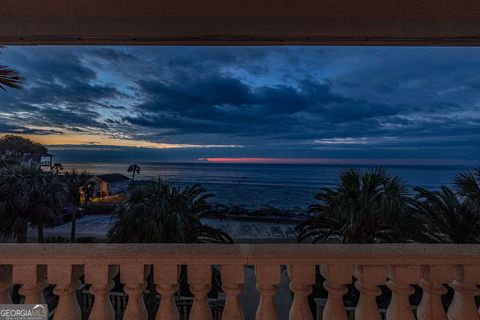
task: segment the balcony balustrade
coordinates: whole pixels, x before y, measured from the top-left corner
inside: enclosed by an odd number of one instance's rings
[[[480,282],[480,245],[395,244],[383,245],[268,244],[263,245],[243,244],[231,245],[199,244],[1,244],[0,249],[0,303],[11,303],[12,284],[20,285],[19,292],[28,304],[44,303],[44,288],[53,286],[53,293],[59,297],[54,316],[57,320],[82,320],[82,312],[77,299],[78,289],[83,285],[94,298],[88,320],[114,320],[115,314],[111,294],[117,275],[128,298],[122,319],[135,320],[147,320],[149,316],[144,298],[147,276],[152,275],[160,300],[155,320],[179,320],[175,294],[179,289],[179,266],[186,266],[189,289],[194,296],[189,316],[190,320],[213,320],[208,294],[212,287],[212,268],[220,270],[225,301],[221,318],[225,320],[245,320],[239,297],[245,284],[245,266],[254,266],[256,287],[260,295],[255,320],[275,320],[284,315],[278,313],[274,299],[281,279],[281,266],[287,270],[293,299],[288,318],[294,320],[313,320],[309,299],[316,277],[316,267],[325,279],[323,285],[329,295],[319,319],[328,320],[346,320],[353,314],[355,320],[376,320],[382,317],[375,298],[381,294],[381,287],[388,288],[392,296],[385,313],[388,320],[479,320],[480,316],[475,300]],[[358,302],[353,310],[345,307],[343,297],[352,282],[359,293]],[[421,302],[416,307],[410,304],[409,296],[414,292],[413,285],[418,285],[422,290]],[[449,286],[454,292],[453,298],[446,309],[441,301]]]

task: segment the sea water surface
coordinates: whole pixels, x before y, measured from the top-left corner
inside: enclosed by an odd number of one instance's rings
[[[277,164],[225,164],[203,163],[137,163],[141,168],[141,173],[135,178],[141,180],[148,180],[161,178],[182,186],[199,183],[215,196],[210,201],[230,205],[237,205],[252,209],[260,208],[269,206],[288,209],[295,208],[305,208],[316,202],[313,196],[324,187],[334,187],[341,172],[351,167],[366,170],[372,166]],[[406,165],[404,166],[382,166],[393,174],[398,176],[410,187],[424,187],[430,189],[437,189],[444,185],[450,186],[457,172],[472,170],[474,167],[456,166],[432,166]],[[127,170],[129,164],[123,163],[85,163],[64,163],[64,168],[69,171],[73,168],[86,171],[91,174],[119,173],[130,176]]]

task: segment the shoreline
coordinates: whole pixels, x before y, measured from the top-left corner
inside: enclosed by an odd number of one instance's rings
[[[270,207],[292,212],[295,219],[297,209],[307,210],[310,205],[317,203],[315,196],[324,188],[335,188],[340,174],[351,167],[360,168],[367,168],[372,166],[321,165],[239,164],[213,164],[183,163],[141,162],[141,173],[135,176],[135,183],[141,185],[160,178],[169,182],[181,188],[198,183],[212,196],[208,201],[229,206],[238,206],[253,211]],[[398,176],[410,191],[415,187],[421,187],[431,190],[437,190],[443,185],[450,186],[455,176],[460,172],[471,168],[454,165],[410,165],[384,166],[393,176]],[[72,168],[85,169],[90,173],[100,175],[104,174],[119,173],[131,179],[126,164],[106,162],[99,163],[85,162],[83,163],[65,163],[65,171]]]
[[[282,223],[298,223],[309,217],[307,210],[299,207],[287,208],[281,208],[265,205],[252,208],[239,204],[225,204],[217,202],[209,202],[209,204],[212,208],[213,212],[205,217],[225,220],[257,222]],[[104,198],[103,200],[99,200],[90,204],[85,207],[85,215],[112,215],[115,205],[120,201],[118,197],[114,200]]]

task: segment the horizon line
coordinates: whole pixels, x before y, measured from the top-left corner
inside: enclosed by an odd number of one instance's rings
[[[341,165],[472,165],[464,160],[452,159],[422,159],[412,158],[398,159],[394,158],[390,159],[380,158],[375,159],[361,158],[341,158],[337,159],[333,158],[272,158],[240,157],[236,158],[226,157],[224,158],[198,158],[198,162],[210,163],[253,164],[296,164],[300,165],[305,164],[318,164]]]

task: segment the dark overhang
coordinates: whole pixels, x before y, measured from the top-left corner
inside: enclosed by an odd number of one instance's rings
[[[231,45],[324,44],[341,45],[480,45],[480,1],[474,0],[254,0],[0,0],[0,43],[7,44],[180,44],[197,45],[208,44]]]

